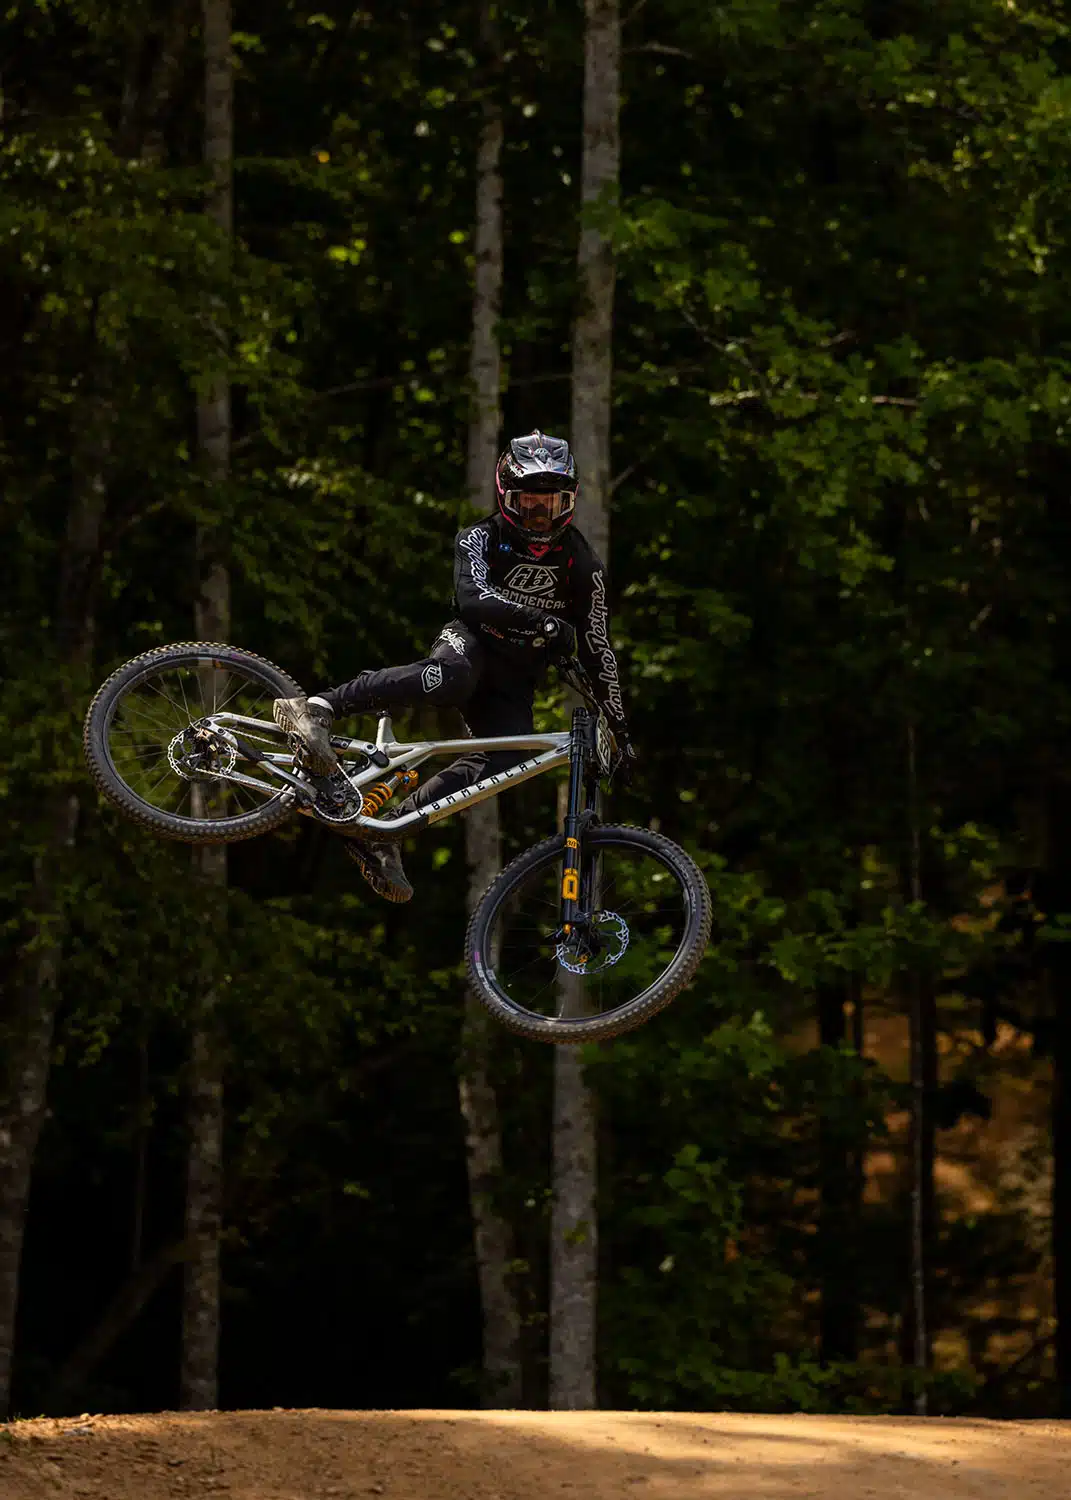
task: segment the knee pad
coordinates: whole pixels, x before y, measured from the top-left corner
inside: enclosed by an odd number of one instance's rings
[[[427,662],[422,671],[421,680],[426,698],[432,703],[443,706],[460,707],[468,701],[476,684],[477,674],[471,663],[463,657],[446,659],[435,657]]]

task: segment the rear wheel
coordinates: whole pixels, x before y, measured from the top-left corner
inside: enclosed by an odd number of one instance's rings
[[[504,1026],[526,1037],[562,1044],[606,1039],[636,1027],[670,1003],[693,978],[710,937],[712,917],[709,891],[701,872],[684,850],[662,835],[631,827],[603,826],[590,829],[584,837],[581,867],[581,906],[587,914],[567,935],[559,926],[563,839],[558,835],[523,853],[492,883],[470,919],[466,948],[470,980],[485,1006]]]
[[[264,752],[285,750],[286,742],[272,723],[272,700],[299,695],[302,690],[287,674],[271,663],[248,652],[217,643],[183,643],[150,650],[117,669],[100,688],[87,711],[82,739],[88,766],[101,793],[130,818],[160,836],[197,844],[235,842],[270,831],[292,815],[292,795],[251,763],[240,764],[242,757],[225,728],[214,729],[206,722],[222,710],[266,722],[264,729],[242,726],[240,739]],[[223,779],[236,765],[266,784],[263,791]]]

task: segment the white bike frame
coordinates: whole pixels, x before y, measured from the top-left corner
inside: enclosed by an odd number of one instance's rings
[[[358,791],[403,769],[412,770],[434,757],[489,752],[533,750],[539,754],[396,818],[382,819],[362,814],[337,822],[327,817],[319,820],[341,832],[364,832],[379,840],[396,841],[421,826],[435,824],[464,808],[479,803],[529,779],[570,762],[572,738],[570,731],[479,739],[469,738],[406,743],[395,740],[391,715],[380,715],[375,743],[352,739],[342,744],[334,740],[347,780]],[[292,753],[280,754],[265,752],[258,757],[261,764],[269,765],[274,776],[307,797],[315,790],[287,767],[294,765]],[[210,716],[212,724],[240,732],[243,727],[280,734],[275,724],[221,711]],[[220,774],[220,778],[275,795],[279,787],[234,770]],[[371,763],[353,772],[345,764],[345,755],[355,753],[368,757]],[[299,809],[317,817],[312,805]]]

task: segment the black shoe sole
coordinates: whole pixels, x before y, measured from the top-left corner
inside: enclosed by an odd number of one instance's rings
[[[362,876],[377,895],[394,904],[405,904],[412,899],[415,890],[409,885],[402,887],[385,880],[374,868],[370,867],[362,855],[360,845],[348,841],[344,846],[346,854],[357,866]]]
[[[316,775],[329,776],[339,769],[340,763],[333,751],[329,749],[327,755],[313,744],[288,710],[280,706],[278,699],[273,706],[273,716],[277,724],[290,733],[297,735],[302,740],[303,756],[307,768]]]

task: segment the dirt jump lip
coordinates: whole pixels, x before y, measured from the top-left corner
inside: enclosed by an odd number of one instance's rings
[[[356,1500],[381,1495],[387,1500],[533,1500],[584,1495],[599,1500],[909,1500],[1065,1500],[1071,1490],[1071,1422],[644,1412],[278,1410],[41,1418],[0,1425],[0,1494],[7,1500],[176,1500],[180,1497],[219,1495],[231,1500]]]

